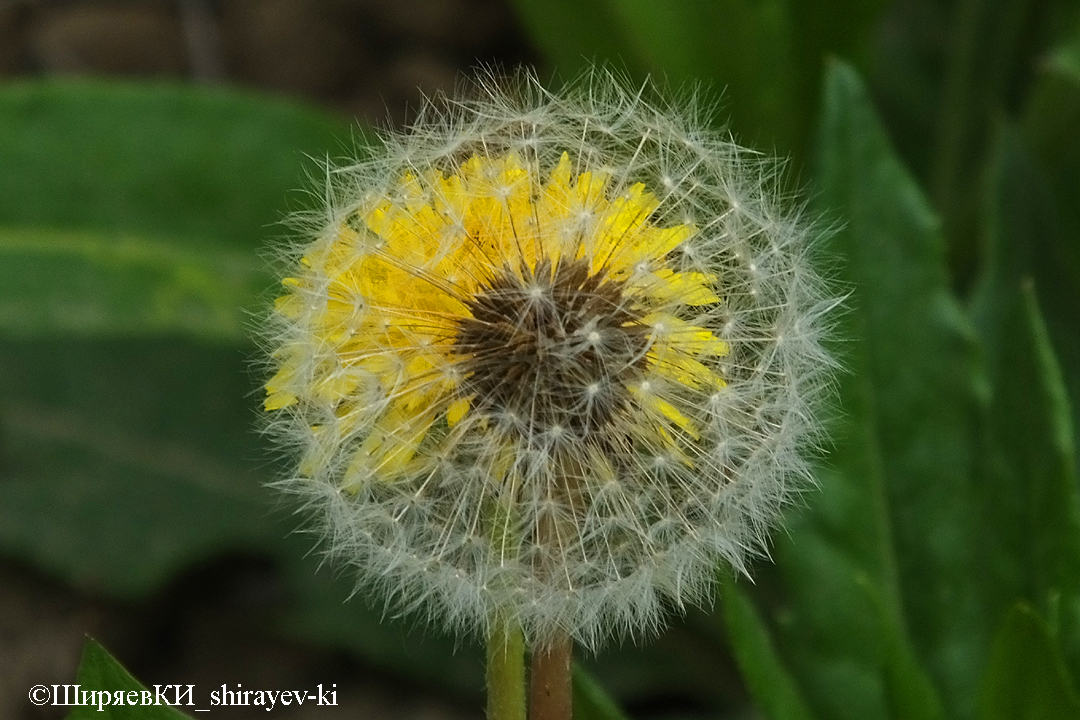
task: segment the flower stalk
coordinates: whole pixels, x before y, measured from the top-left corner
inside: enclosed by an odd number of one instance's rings
[[[565,632],[558,635],[533,652],[531,658],[529,704],[529,720],[571,720],[572,712],[572,659],[573,641]]]
[[[526,685],[524,636],[521,629],[501,615],[497,615],[492,624],[487,646],[487,666],[486,671],[487,693],[487,720],[526,720]]]

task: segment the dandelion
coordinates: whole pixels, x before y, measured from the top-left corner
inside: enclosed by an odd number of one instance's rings
[[[593,650],[611,636],[645,634],[659,627],[666,610],[708,598],[720,560],[740,571],[763,546],[783,504],[808,478],[806,452],[818,434],[814,411],[832,364],[821,344],[825,314],[835,303],[810,265],[809,229],[773,191],[776,167],[707,128],[694,104],[647,100],[653,89],[631,90],[605,71],[594,71],[560,94],[549,93],[528,73],[504,84],[488,76],[479,81],[478,100],[431,100],[408,132],[385,134],[367,159],[329,171],[329,207],[309,228],[316,238],[296,251],[273,314],[272,355],[276,373],[266,386],[272,428],[298,449],[299,465],[282,487],[305,498],[325,533],[329,554],[357,567],[361,583],[403,611],[419,611],[444,626],[493,636],[505,628],[519,628],[534,649],[555,648],[568,637]]]

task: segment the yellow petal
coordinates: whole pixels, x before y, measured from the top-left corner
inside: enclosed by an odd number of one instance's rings
[[[447,421],[450,427],[455,426],[464,416],[470,408],[470,398],[462,398],[451,403],[447,410]]]
[[[297,399],[294,394],[284,391],[270,393],[264,402],[264,410],[268,411],[277,410],[291,405],[296,403]]]

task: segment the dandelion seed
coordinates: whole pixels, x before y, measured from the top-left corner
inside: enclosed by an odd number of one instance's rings
[[[273,429],[300,451],[297,472],[281,486],[306,498],[323,524],[330,554],[357,567],[362,582],[405,611],[417,610],[448,627],[487,633],[493,617],[510,618],[535,643],[564,633],[594,649],[612,635],[649,633],[662,622],[664,610],[707,599],[718,560],[743,570],[788,497],[808,479],[806,452],[816,438],[815,408],[833,363],[820,345],[826,311],[835,304],[809,265],[809,231],[770,190],[768,164],[703,126],[692,108],[650,102],[598,70],[560,94],[549,94],[528,74],[506,85],[485,78],[480,99],[429,104],[409,132],[385,135],[369,158],[331,172],[334,202],[311,228],[315,239],[299,249],[273,314],[273,378],[265,385]]]

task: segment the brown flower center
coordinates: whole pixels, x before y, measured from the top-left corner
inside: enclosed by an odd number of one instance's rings
[[[627,385],[643,371],[649,335],[638,311],[624,295],[623,284],[609,279],[602,273],[590,274],[588,260],[550,262],[545,259],[537,263],[535,270],[517,273],[506,269],[467,302],[470,316],[459,321],[454,350],[463,357],[466,376],[462,389],[477,410],[498,415],[525,432],[569,432],[576,436],[603,428],[628,401]]]

